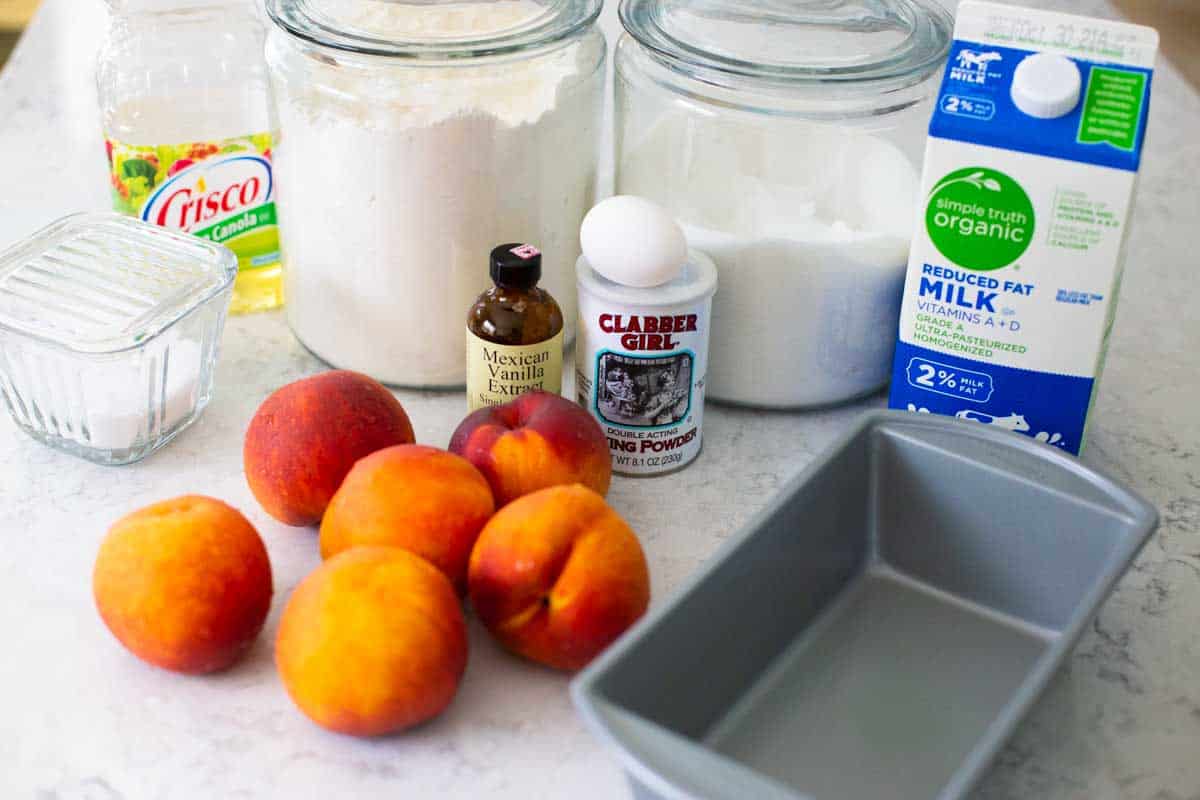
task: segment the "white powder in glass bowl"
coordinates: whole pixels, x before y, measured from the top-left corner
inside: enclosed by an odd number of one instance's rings
[[[555,296],[572,328],[576,313],[572,266],[578,254],[578,226],[593,202],[603,81],[603,40],[598,31],[552,50],[461,66],[429,65],[381,57],[315,58],[285,34],[275,31],[268,46],[281,132],[276,159],[288,319],[298,338],[318,356],[336,366],[361,371],[389,384],[452,387],[464,383],[466,312],[476,296],[488,286],[488,254],[495,245],[509,240],[534,242],[544,253],[543,286]],[[405,4],[368,4],[360,29],[419,32],[423,36],[493,30],[542,10],[533,0],[513,0],[500,3],[458,3],[417,7]]]

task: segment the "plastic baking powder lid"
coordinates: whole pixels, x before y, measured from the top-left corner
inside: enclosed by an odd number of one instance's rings
[[[1026,57],[1019,63],[1014,72],[1011,87],[1011,97],[1018,109],[1030,116],[1046,119],[1058,118],[1071,112],[1078,103],[1081,91],[1081,77],[1078,68],[1072,60],[1064,56],[1050,53],[1038,53]]]
[[[500,55],[549,44],[567,38],[593,24],[601,11],[602,0],[481,0],[447,3],[424,0],[266,0],[266,11],[276,25],[294,35],[323,46],[358,53],[405,58],[438,60],[466,57]]]
[[[810,84],[858,82],[916,84],[941,69],[951,43],[952,17],[936,0],[821,0],[817,2],[780,2],[776,0],[622,0],[619,10],[621,21],[630,35],[659,58],[686,69],[710,70],[773,83]]]
[[[712,259],[705,254],[695,250],[689,250],[687,260],[681,272],[675,279],[655,287],[643,288],[632,287],[619,284],[597,273],[584,256],[580,256],[577,262],[577,280],[580,291],[604,300],[627,306],[670,306],[691,303],[711,296],[717,291],[717,269]]]

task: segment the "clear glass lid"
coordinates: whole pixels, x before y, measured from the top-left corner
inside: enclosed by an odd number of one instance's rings
[[[65,218],[0,253],[0,336],[15,335],[39,340],[73,351],[93,354],[117,352],[136,347],[158,335],[187,314],[229,288],[237,273],[237,260],[232,251],[211,242],[113,214],[79,214]]]
[[[439,59],[501,54],[558,41],[593,23],[601,10],[602,0],[360,0],[266,0],[267,12],[275,23],[292,34],[324,46],[354,52],[388,56]]]
[[[953,24],[950,14],[934,0],[622,0],[619,13],[624,27],[641,44],[674,65],[776,82],[822,83],[833,82],[915,82],[938,70],[948,51]]]

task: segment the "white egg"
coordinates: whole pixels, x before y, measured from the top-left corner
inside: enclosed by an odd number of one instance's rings
[[[599,273],[610,280],[631,287],[648,288],[666,283],[679,276],[687,259],[687,245],[682,229],[664,208],[644,198],[626,195],[619,195],[604,200],[591,209],[582,222],[580,233],[581,249],[589,264]]]

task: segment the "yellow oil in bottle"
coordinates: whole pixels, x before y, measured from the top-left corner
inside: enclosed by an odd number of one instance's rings
[[[268,310],[280,307],[283,303],[282,272],[282,265],[278,263],[270,266],[240,271],[235,280],[230,310],[231,314],[242,314]]]

